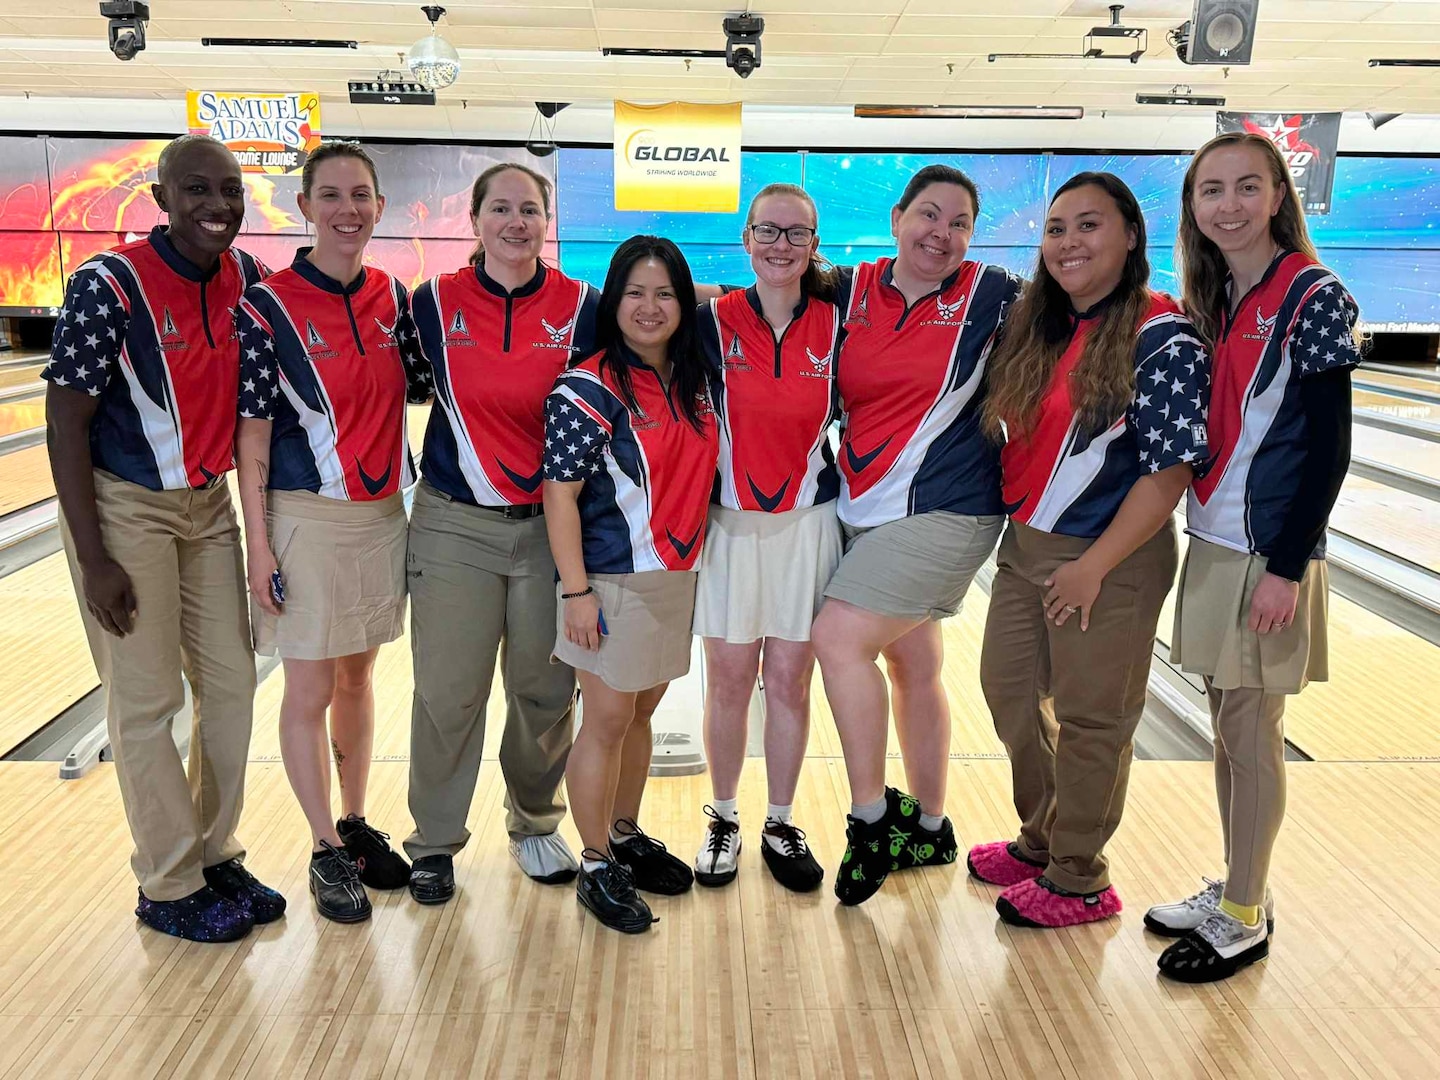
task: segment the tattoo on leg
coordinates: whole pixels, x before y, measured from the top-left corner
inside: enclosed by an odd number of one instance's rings
[[[340,788],[344,790],[344,782],[342,766],[345,756],[340,749],[337,742],[332,737],[331,745],[335,763],[337,777]]]

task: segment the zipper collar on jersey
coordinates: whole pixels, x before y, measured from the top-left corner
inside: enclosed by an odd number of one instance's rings
[[[1276,254],[1261,277],[1244,296],[1239,297],[1232,307],[1228,300],[1234,276],[1227,270],[1224,289],[1226,300],[1226,309],[1222,311],[1221,324],[1221,339],[1226,339],[1240,312],[1253,294],[1268,283],[1284,260],[1296,252],[1292,249],[1281,248]]]
[[[168,227],[157,225],[152,229],[147,238],[152,247],[172,271],[188,280],[199,283],[205,283],[214,279],[221,269],[221,262],[218,258],[214,267],[208,272],[203,270],[180,253],[168,236]]]
[[[487,292],[501,299],[516,299],[533,295],[539,291],[546,279],[546,267],[538,259],[536,272],[529,281],[513,290],[508,290],[489,275],[484,269],[483,259],[473,265],[478,284]]]
[[[291,268],[310,284],[325,291],[339,295],[350,296],[358,292],[365,284],[367,272],[363,266],[355,279],[348,284],[344,284],[328,276],[305,257],[313,250],[313,245],[297,249]]]
[[[757,286],[752,285],[744,290],[744,294],[749,305],[762,322],[767,322],[759,295]],[[799,301],[794,308],[791,314],[791,324],[799,319],[808,306],[809,298],[802,289]]]
[[[920,299],[933,295],[942,294],[948,290],[957,282],[964,265],[963,260],[961,266],[944,279],[938,287],[925,294]],[[895,261],[893,258],[886,262],[880,276],[881,283],[895,289],[898,293],[900,288],[893,283],[893,268]]]

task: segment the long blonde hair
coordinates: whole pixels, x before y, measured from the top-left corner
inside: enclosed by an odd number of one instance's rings
[[[1092,433],[1108,427],[1121,414],[1134,393],[1135,334],[1151,302],[1144,218],[1133,192],[1114,173],[1082,172],[1069,179],[1056,192],[1050,205],[1064,193],[1085,186],[1095,186],[1111,197],[1137,241],[1127,256],[1119,282],[1094,331],[1089,335],[1069,387],[1081,428]],[[1034,275],[1006,319],[1003,342],[987,365],[988,389],[982,424],[991,437],[1001,437],[1003,423],[1013,436],[1033,430],[1056,367],[1072,338],[1071,298],[1049,272],[1041,250]]]
[[[1210,151],[1223,146],[1237,145],[1254,146],[1265,158],[1273,181],[1283,193],[1278,211],[1270,219],[1271,236],[1280,249],[1297,251],[1318,262],[1318,254],[1309,236],[1301,200],[1288,166],[1275,145],[1263,136],[1247,132],[1229,132],[1217,136],[1206,143],[1194,155],[1183,179],[1181,217],[1176,247],[1185,313],[1206,343],[1213,346],[1219,335],[1221,313],[1227,309],[1226,283],[1229,271],[1221,250],[1201,232],[1193,210],[1193,196],[1200,164]]]

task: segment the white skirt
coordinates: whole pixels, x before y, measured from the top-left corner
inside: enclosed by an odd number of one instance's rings
[[[693,628],[695,634],[737,644],[750,643],[769,637],[792,641],[809,641],[812,621],[823,601],[825,589],[843,554],[843,537],[833,500],[819,505],[776,514],[735,510],[712,504],[701,555]]]

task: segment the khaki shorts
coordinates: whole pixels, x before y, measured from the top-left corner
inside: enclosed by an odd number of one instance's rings
[[[560,599],[561,585],[556,583],[556,639],[551,662],[563,662],[578,670],[598,675],[609,688],[622,692],[639,692],[684,676],[690,669],[691,633],[697,573],[690,571],[659,571],[626,574],[590,574],[589,581],[597,596],[608,633],[594,653],[570,642],[564,637],[564,600]]]
[[[1002,515],[970,516],[934,510],[866,529],[845,525],[846,552],[823,594],[878,614],[893,617],[939,620],[957,614],[973,579],[995,547],[1005,521]]]
[[[1266,568],[1268,557],[1236,551],[1192,536],[1180,574],[1170,658],[1183,670],[1208,676],[1218,690],[1249,688],[1284,694],[1299,693],[1308,683],[1328,680],[1328,567],[1323,559],[1310,560],[1300,584],[1294,619],[1285,630],[1264,635],[1249,630],[1247,623],[1252,596]]]
[[[405,570],[407,523],[402,494],[366,502],[335,499],[304,491],[269,491],[266,528],[284,583],[283,614],[277,617],[264,612],[251,597],[251,610],[256,652],[290,659],[321,660],[361,653],[398,638],[403,630],[406,602]]]

